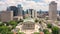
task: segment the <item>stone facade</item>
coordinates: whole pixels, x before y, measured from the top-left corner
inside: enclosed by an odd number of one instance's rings
[[[56,1],[52,1],[49,5],[49,19],[52,20],[57,20],[57,3],[54,2]]]
[[[26,24],[24,21],[22,28],[24,30],[34,30],[35,28],[35,23],[30,22],[26,22]]]
[[[1,11],[0,16],[0,20],[3,22],[7,22],[13,20],[13,11]]]
[[[23,19],[23,17],[21,16],[15,16],[14,15],[13,20],[18,21],[21,19]]]

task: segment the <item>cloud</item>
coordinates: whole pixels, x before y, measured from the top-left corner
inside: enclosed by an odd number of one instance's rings
[[[10,5],[17,6],[19,4],[21,4],[22,5],[24,10],[31,8],[37,10],[41,10],[39,9],[44,10],[48,10],[49,4],[52,0],[44,0],[41,1],[37,0],[37,3],[36,0],[5,0],[7,1],[1,0],[0,2],[0,6],[1,8],[0,9],[4,9],[5,7],[5,10],[7,6],[12,6]],[[60,0],[54,0],[52,1],[56,1],[58,4],[58,10],[60,10]],[[43,2],[42,3],[42,1],[43,1]]]

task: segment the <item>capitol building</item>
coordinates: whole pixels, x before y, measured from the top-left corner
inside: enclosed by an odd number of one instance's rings
[[[35,20],[31,18],[26,18],[28,19],[24,19],[23,23],[18,25],[18,26],[15,27],[21,30],[20,31],[20,32],[24,32],[26,34],[31,34],[35,32],[39,32],[39,30],[40,26],[36,23],[35,24]]]

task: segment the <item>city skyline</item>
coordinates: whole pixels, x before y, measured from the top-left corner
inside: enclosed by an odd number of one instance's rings
[[[52,0],[0,0],[0,12],[2,10],[6,10],[7,7],[12,5],[13,6],[18,6],[16,5],[21,4],[22,5],[24,10],[28,9],[32,9],[31,8],[36,10],[40,10],[40,9],[44,11],[48,11],[49,10],[48,7],[49,9],[49,4]],[[60,0],[53,0],[54,1],[58,4],[57,9],[60,10],[60,6],[59,3],[60,5]]]
[[[4,8],[4,10],[1,11],[0,13],[0,34],[60,34],[60,11],[57,10],[58,7],[57,7],[57,4],[59,5],[57,2],[57,1],[59,1],[59,0],[56,0],[56,1],[51,1],[52,0],[48,1],[47,3],[45,2],[43,5],[40,5],[41,2],[43,2],[43,1],[39,1],[39,0],[20,0],[18,1],[16,0],[14,1],[12,0],[10,1],[11,0],[5,1],[5,0],[0,0],[1,2],[6,2],[3,4],[4,6],[2,6],[0,8],[0,10]],[[37,2],[40,2],[39,4],[36,4]],[[22,2],[22,4],[19,4],[20,3],[20,1]],[[4,7],[8,7],[6,8],[6,11]],[[48,11],[45,10],[50,9]],[[34,1],[35,3],[31,2]],[[41,6],[44,6],[44,7],[41,7]],[[46,7],[46,6],[49,6],[49,7]],[[39,10],[39,11],[36,11],[36,10]],[[17,1],[16,3],[14,2]],[[26,9],[26,11],[24,11]],[[8,4],[6,5],[6,4]],[[25,5],[27,5],[25,6]],[[24,9],[24,8],[26,8]],[[51,2],[50,1],[51,1]],[[10,2],[10,3],[9,2]],[[18,2],[18,3],[17,3]],[[50,3],[49,2],[50,2]],[[15,4],[14,3],[15,3]],[[28,4],[27,3],[28,3]],[[5,5],[4,4],[5,4]],[[22,5],[22,6],[21,6]]]

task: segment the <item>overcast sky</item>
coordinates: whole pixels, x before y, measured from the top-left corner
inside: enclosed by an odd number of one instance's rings
[[[36,10],[40,10],[40,9],[44,11],[47,10],[48,10],[49,6],[49,4],[52,0],[0,0],[0,11],[3,10],[7,9],[5,8],[12,5],[13,6],[17,6],[17,4],[21,4],[22,5],[24,10],[31,8]],[[58,3],[57,9],[60,10],[60,0],[53,0],[54,1],[57,3]]]

